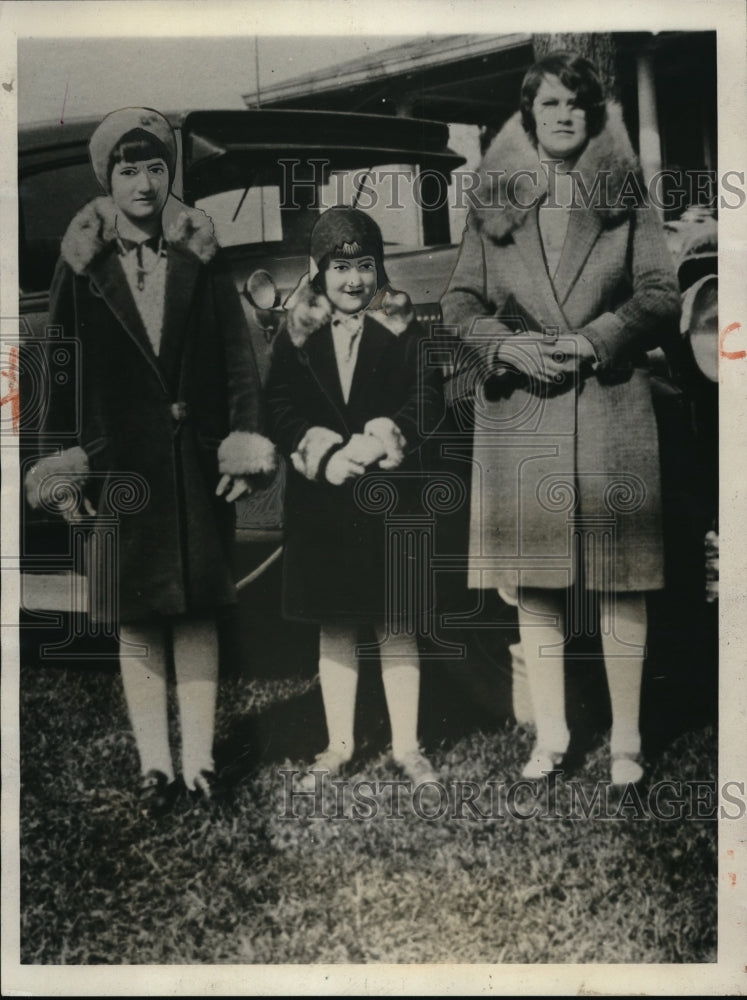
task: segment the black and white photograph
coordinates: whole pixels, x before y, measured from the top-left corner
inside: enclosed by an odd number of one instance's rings
[[[2,461],[2,985],[5,995],[330,995],[745,994],[747,964],[745,543],[747,104],[745,11],[733,1],[611,5],[369,1],[73,2],[3,4],[0,107],[0,438]]]

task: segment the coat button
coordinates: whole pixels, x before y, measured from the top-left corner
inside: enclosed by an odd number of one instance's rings
[[[175,422],[180,422],[186,419],[188,411],[188,408],[186,402],[180,401],[171,404],[171,413]]]

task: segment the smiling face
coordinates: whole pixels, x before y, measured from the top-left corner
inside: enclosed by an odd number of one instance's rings
[[[575,160],[585,147],[588,137],[586,111],[578,105],[576,94],[564,86],[556,76],[549,75],[544,77],[535,96],[532,107],[540,155],[544,158],[563,161],[565,163]]]
[[[169,191],[169,175],[167,165],[163,159],[156,158],[131,162],[124,161],[114,164],[111,175],[111,195],[118,209],[134,224],[142,224],[159,218],[166,202]]]
[[[377,273],[376,262],[373,256],[368,255],[354,258],[332,258],[324,274],[325,290],[332,305],[341,312],[351,314],[358,312],[369,304],[377,289]]]

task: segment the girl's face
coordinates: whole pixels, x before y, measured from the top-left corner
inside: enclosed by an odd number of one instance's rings
[[[123,161],[115,164],[111,176],[111,195],[118,209],[133,222],[143,222],[160,216],[166,202],[169,191],[169,177],[167,165],[162,158],[146,160],[140,160],[130,163]]]
[[[587,143],[588,135],[585,110],[578,106],[575,93],[566,88],[556,76],[550,75],[543,78],[532,105],[532,112],[535,120],[537,139],[542,152],[550,159],[566,161],[575,159],[581,152]]]
[[[347,314],[353,314],[365,308],[370,302],[376,292],[377,282],[377,273],[376,262],[373,256],[368,255],[354,258],[333,258],[324,274],[325,290],[328,298],[336,309]]]

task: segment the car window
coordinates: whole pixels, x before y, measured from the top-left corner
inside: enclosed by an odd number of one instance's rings
[[[58,255],[62,237],[73,216],[91,199],[102,193],[87,159],[80,163],[55,167],[22,177],[19,184],[19,217],[20,285],[22,292],[44,291],[49,287]]]
[[[326,184],[319,185],[316,204],[283,204],[280,185],[267,184],[247,189],[235,189],[199,199],[195,204],[213,219],[219,243],[225,247],[280,242],[286,254],[305,254],[308,250],[308,236],[311,227],[321,211],[338,204],[353,204],[357,192],[359,207],[373,216],[382,228],[385,244],[416,246],[422,244],[422,235],[418,222],[418,213],[412,210],[412,189],[414,172],[412,166],[396,167],[377,167],[370,170],[332,171]],[[393,209],[389,207],[393,201],[399,206]]]
[[[411,164],[375,165],[369,169],[331,171],[329,182],[319,190],[323,210],[341,204],[355,205],[373,217],[381,229],[385,245],[395,246],[418,247],[424,245],[420,210],[417,203],[419,193],[418,168]]]
[[[284,238],[279,186],[266,185],[249,189],[236,189],[222,192],[198,200],[195,205],[212,218],[218,241],[224,247],[282,241]]]
[[[219,243],[224,247],[241,246],[249,247],[272,243],[281,244],[283,255],[306,255],[310,231],[320,212],[339,204],[355,204],[374,218],[381,228],[386,246],[416,248],[425,246],[420,200],[428,194],[418,167],[412,164],[378,164],[369,168],[320,170],[315,174],[310,167],[304,174],[298,166],[287,166],[284,172],[277,165],[273,170],[277,183],[265,175],[261,183],[245,188],[237,187],[198,199],[195,204],[213,219]],[[291,194],[287,180],[292,168],[301,179]],[[288,159],[288,164],[301,162]],[[317,183],[309,181],[316,175]]]

